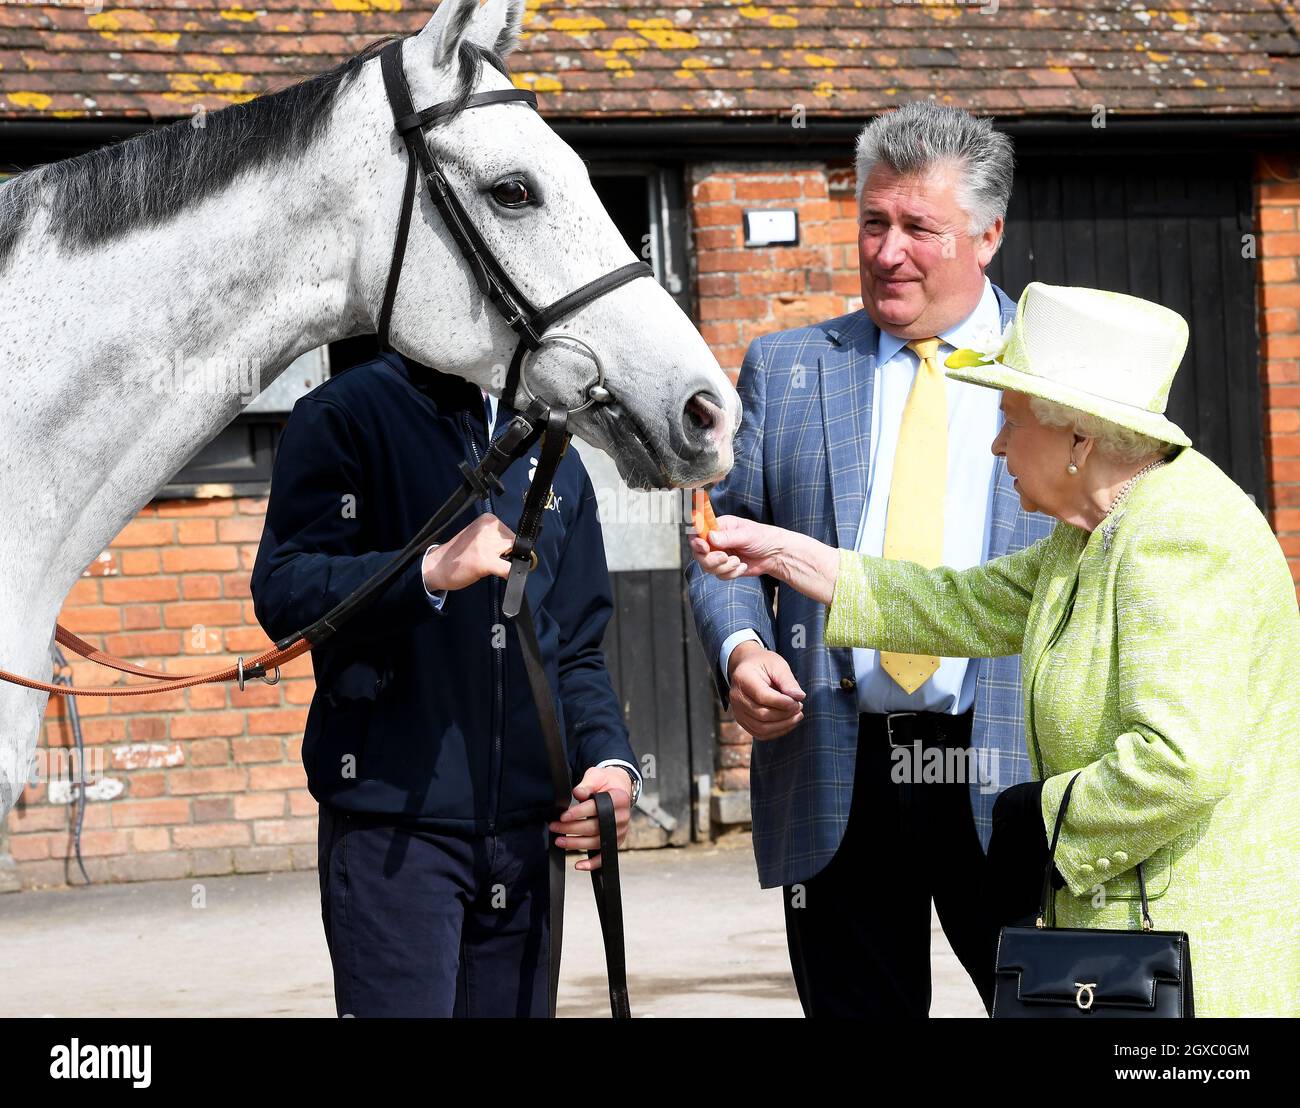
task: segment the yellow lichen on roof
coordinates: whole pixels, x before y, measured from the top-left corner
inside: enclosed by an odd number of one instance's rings
[[[532,72],[516,72],[511,75],[513,83],[519,88],[528,89],[539,93],[563,91],[563,85],[557,80],[551,77],[537,74]]]
[[[577,35],[583,35],[595,30],[601,30],[606,28],[606,23],[598,17],[588,16],[580,16],[576,17],[558,17],[551,20],[551,29]]]
[[[12,92],[6,94],[9,101],[16,106],[38,111],[47,108],[52,102],[52,97],[36,92]]]
[[[1152,62],[1159,63],[1163,63],[1168,61],[1170,56],[1166,54],[1163,54],[1148,50],[1145,51],[1145,53]]]
[[[804,60],[812,67],[829,68],[835,67],[837,63],[831,58],[813,53],[804,53]]]
[[[793,28],[799,26],[798,20],[794,16],[777,14],[772,16],[769,20],[770,26],[780,29],[784,29]]]
[[[238,7],[228,9],[223,9],[219,11],[220,18],[227,20],[247,22],[257,18],[257,13],[251,11],[247,11]]]
[[[343,12],[362,12],[375,11],[396,12],[401,10],[401,0],[331,0],[332,5],[335,10]]]
[[[671,21],[666,18],[659,17],[650,19],[631,19],[628,24],[629,28],[636,31],[662,49],[693,49],[699,45],[699,38],[695,34],[675,29]]]
[[[833,97],[835,90],[833,84],[828,81],[822,81],[813,89],[813,95],[823,99]]]

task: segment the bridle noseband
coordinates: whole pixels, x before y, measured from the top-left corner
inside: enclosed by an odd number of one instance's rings
[[[389,348],[389,330],[414,204],[417,164],[423,172],[429,195],[470,268],[483,295],[496,307],[519,337],[501,397],[519,411],[536,396],[523,380],[526,357],[547,343],[565,341],[584,347],[596,363],[596,376],[585,388],[581,405],[567,410],[570,415],[611,399],[604,383],[603,362],[588,343],[569,334],[547,334],[556,322],[634,279],[654,276],[651,267],[642,260],[622,266],[574,290],[543,309],[535,306],[501,265],[463,207],[423,137],[423,129],[465,109],[516,102],[538,107],[535,93],[515,88],[474,94],[464,101],[446,101],[420,111],[414,109],[400,59],[404,39],[387,45],[380,53],[382,73],[395,127],[408,149],[407,170],[401,213],[377,328],[381,348]]]

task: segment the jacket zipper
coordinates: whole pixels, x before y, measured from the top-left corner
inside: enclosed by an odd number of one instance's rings
[[[492,718],[493,744],[489,773],[492,784],[488,828],[489,834],[495,834],[499,807],[503,757],[504,683],[504,645],[500,650],[493,645],[491,649],[494,680],[494,698]],[[490,644],[495,637],[495,630],[502,622],[500,610],[501,600],[499,579],[494,577],[490,579],[492,599],[492,616],[490,626]],[[462,412],[462,417],[476,466],[481,463],[482,458],[468,412]],[[487,498],[487,511],[494,511],[490,493]]]

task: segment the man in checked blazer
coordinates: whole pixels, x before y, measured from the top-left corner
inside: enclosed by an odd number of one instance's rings
[[[782,886],[793,974],[806,1015],[924,1016],[929,1013],[931,899],[953,949],[990,1006],[997,927],[986,905],[986,853],[996,792],[1030,776],[1021,719],[1019,659],[925,659],[824,646],[824,608],[766,578],[720,581],[692,564],[688,574],[695,621],[724,701],[755,739],[750,766],[754,850],[762,887]],[[753,341],[737,382],[744,406],[733,471],[712,493],[716,510],[794,529],[834,545],[877,554],[927,548],[945,565],[964,568],[1030,545],[1052,529],[1047,517],[1022,513],[1004,464],[989,451],[1000,424],[997,393],[942,379],[942,362],[956,347],[990,348],[1014,314],[1014,302],[983,276],[1001,241],[1014,164],[1010,139],[961,110],[919,101],[876,119],[859,136],[857,151],[860,276],[865,310]]]

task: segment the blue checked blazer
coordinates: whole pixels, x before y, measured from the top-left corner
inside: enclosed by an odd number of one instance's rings
[[[711,494],[718,515],[733,514],[795,530],[841,548],[853,548],[865,504],[878,330],[863,310],[832,320],[755,339],[748,351],[737,383],[744,407],[733,471]],[[721,645],[733,632],[752,626],[767,647],[785,656],[806,695],[803,721],[783,738],[754,743],[751,764],[751,801],[755,855],[762,888],[789,885],[817,875],[839,847],[850,808],[858,734],[857,691],[840,687],[841,678],[854,677],[852,651],[824,646],[824,607],[787,588],[779,591],[768,577],[722,582],[691,564],[687,573],[695,623],[724,703],[729,689],[718,664]],[[973,813],[983,846],[987,849],[993,803],[999,790],[1031,777],[1023,730],[1019,657],[972,661],[978,667],[972,744],[976,752],[976,771],[970,783]],[[1019,550],[1050,534],[1052,519],[1022,512],[1003,460],[997,460],[989,558]],[[995,286],[1005,329],[1016,304]]]

